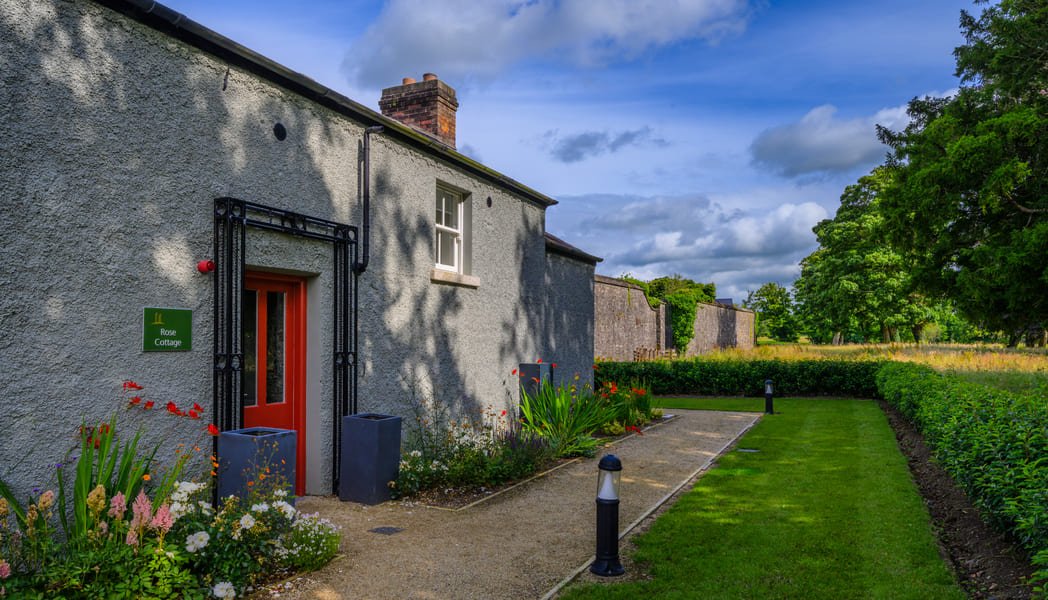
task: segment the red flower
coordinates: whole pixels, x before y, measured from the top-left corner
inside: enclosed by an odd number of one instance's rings
[[[205,410],[197,403],[194,403],[193,406],[193,411],[198,412],[196,413],[201,413]]]
[[[188,413],[188,416],[193,419],[198,419],[200,418],[200,414],[196,411],[191,409]]]
[[[132,405],[136,405],[140,403],[142,399],[138,396],[134,396],[129,400],[129,404]]]
[[[166,405],[166,410],[171,413],[176,415],[180,415],[180,411],[181,412],[173,401],[169,401]]]
[[[213,424],[209,424],[207,428],[209,435],[215,436],[219,435],[220,431],[217,426]]]
[[[155,404],[155,402],[151,400],[144,402],[143,408],[146,409],[152,409]]]
[[[517,375],[517,369],[513,369],[511,372],[512,375]]]
[[[540,363],[542,363],[542,359],[540,358],[535,362]]]
[[[507,413],[507,411],[502,409],[500,417],[501,416],[505,416]]]
[[[645,396],[647,391],[642,388],[632,388],[631,390],[635,396]]]
[[[557,364],[555,363],[551,363],[550,367],[554,369],[557,368]]]
[[[643,434],[641,430],[638,426],[632,425],[631,426],[627,426],[625,427],[626,431],[629,431],[634,433],[639,436],[642,436]]]
[[[125,391],[132,390],[141,390],[144,388],[132,380],[127,380],[123,382],[123,388]]]

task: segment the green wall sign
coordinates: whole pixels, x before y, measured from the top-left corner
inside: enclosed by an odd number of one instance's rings
[[[191,351],[192,331],[192,310],[186,309],[151,307],[145,307],[144,311],[143,324],[143,350],[147,352],[156,351]]]

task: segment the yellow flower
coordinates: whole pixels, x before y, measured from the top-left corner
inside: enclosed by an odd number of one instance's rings
[[[0,519],[5,518],[9,513],[9,507],[8,503],[5,498],[0,498]]]
[[[54,500],[55,496],[53,491],[47,489],[40,497],[38,502],[38,506],[41,511],[46,511],[54,504]]]
[[[106,493],[103,485],[99,484],[88,494],[86,502],[88,507],[91,511],[92,515],[96,516],[106,509]]]

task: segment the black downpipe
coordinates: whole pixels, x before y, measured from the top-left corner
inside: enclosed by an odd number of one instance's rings
[[[370,258],[370,250],[369,246],[370,236],[370,135],[383,132],[384,126],[371,126],[364,129],[363,146],[363,213],[361,233],[361,258],[353,264],[354,273],[359,275],[367,269]]]

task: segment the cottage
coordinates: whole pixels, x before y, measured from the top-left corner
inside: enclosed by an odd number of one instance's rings
[[[168,453],[178,441],[199,443],[207,422],[225,430],[260,424],[297,430],[297,493],[327,494],[336,484],[340,417],[364,411],[409,415],[405,400],[414,390],[459,413],[513,407],[519,387],[510,370],[540,357],[557,363],[559,377],[592,373],[594,258],[545,232],[545,213],[556,201],[455,151],[456,96],[452,87],[432,74],[384,90],[381,115],[150,0],[0,0],[0,101],[4,111],[0,229],[0,476],[23,492],[53,480],[53,467],[76,442],[76,429],[125,408],[118,398],[121,381],[135,379],[160,406],[172,401],[178,413],[197,402],[200,419],[131,412],[120,415]]]

